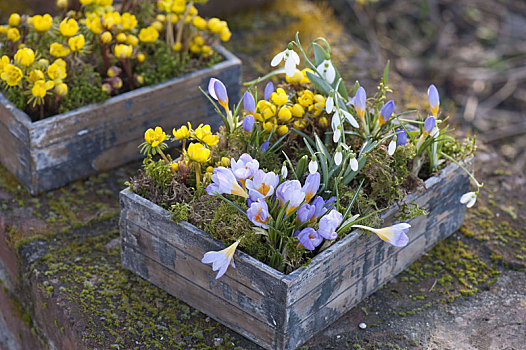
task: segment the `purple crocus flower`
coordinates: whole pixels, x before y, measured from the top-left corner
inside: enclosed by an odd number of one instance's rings
[[[308,221],[312,219],[314,214],[317,208],[313,205],[309,205],[308,203],[303,203],[305,204],[301,205],[296,213],[297,217],[297,222],[299,223],[303,223]]]
[[[394,111],[394,109],[395,105],[393,100],[391,100],[384,104],[379,113],[379,121],[380,125],[387,123],[387,122],[391,116]]]
[[[249,192],[250,199],[254,201],[260,199],[264,199],[270,197],[274,192],[279,183],[279,176],[273,172],[266,173],[262,170],[257,170],[254,174],[253,178],[246,181],[246,187]]]
[[[212,182],[209,186],[207,186],[206,190],[209,195],[224,194],[232,194],[240,196],[248,199],[248,195],[246,192],[239,184],[234,174],[231,169],[223,167],[214,168],[211,178]]]
[[[326,201],[324,201],[322,197],[318,196],[313,200],[312,205],[315,209],[312,218],[312,220],[316,220],[327,212],[327,206]]]
[[[354,98],[354,106],[357,113],[359,117],[363,120],[365,115],[366,101],[366,93],[363,87],[360,86],[358,89]]]
[[[334,209],[320,219],[319,225],[318,232],[323,238],[331,240],[336,238],[337,234],[336,230],[343,220],[343,215]]]
[[[216,275],[216,279],[220,278],[226,271],[229,265],[235,268],[233,257],[237,247],[241,241],[238,240],[228,247],[220,251],[210,251],[205,253],[201,262],[206,264],[210,263],[214,264],[212,266],[213,271],[218,271],[218,274]]]
[[[256,106],[254,98],[250,92],[248,91],[247,90],[244,94],[243,99],[244,110],[248,113],[254,114],[256,111]]]
[[[253,176],[256,171],[259,167],[259,162],[251,157],[249,154],[245,153],[240,156],[237,162],[231,157],[231,165],[232,171],[236,178],[244,183],[245,180]]]
[[[264,99],[268,101],[269,100],[271,95],[274,91],[274,86],[272,82],[270,80],[265,87],[264,92]]]
[[[387,227],[379,229],[372,228],[367,226],[359,225],[352,225],[355,227],[365,229],[377,234],[379,238],[393,245],[398,247],[402,247],[406,246],[409,240],[407,234],[411,225],[406,223],[399,223],[392,226]]]
[[[436,88],[432,83],[429,87],[427,92],[430,106],[432,114],[436,117],[438,112],[440,103],[439,94]]]
[[[435,117],[432,116],[428,116],[424,122],[424,133],[422,133],[426,136],[430,134],[434,127],[435,127],[436,123]]]
[[[248,133],[251,133],[253,129],[255,123],[255,119],[253,115],[249,114],[244,117],[242,125],[243,130]]]
[[[283,207],[288,203],[286,211],[286,216],[292,212],[304,201],[305,195],[298,180],[287,180],[278,186],[276,190],[276,197],[277,197],[281,207]]]
[[[220,105],[228,111],[229,107],[228,106],[228,96],[226,88],[224,84],[219,80],[215,78],[211,78],[209,82],[208,90],[210,95],[216,100],[218,101]]]
[[[313,250],[318,246],[320,245],[323,240],[323,236],[322,238],[313,228],[309,227],[307,227],[300,231],[296,231],[294,234],[299,240],[302,246],[309,250]]]
[[[250,221],[255,225],[265,229],[269,229],[267,224],[270,218],[269,209],[268,211],[268,206],[264,199],[259,199],[253,202],[252,203],[246,213]]]
[[[264,142],[263,143],[260,147],[260,152],[264,153],[268,150],[269,146],[269,142],[268,140]]]
[[[319,188],[320,184],[321,176],[319,172],[314,172],[316,173],[310,174],[308,175],[305,181],[305,183],[302,189],[302,190],[305,194],[305,202],[309,202],[316,194]]]
[[[404,129],[402,128],[396,128],[395,131],[397,135],[396,145],[399,146],[405,146],[407,143],[407,135]]]

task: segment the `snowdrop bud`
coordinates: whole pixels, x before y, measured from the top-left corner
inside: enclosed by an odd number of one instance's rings
[[[477,199],[477,195],[476,192],[470,192],[463,194],[460,199],[460,201],[461,203],[466,205],[467,208],[471,208],[475,203]]]
[[[350,164],[349,164],[351,168],[353,171],[357,171],[359,167],[358,161],[357,160],[354,155],[353,155],[351,159],[350,160]]]
[[[318,168],[318,164],[315,156],[313,156],[310,161],[308,167],[310,175],[311,174],[313,174],[317,172]]]
[[[334,110],[334,100],[332,94],[330,94],[328,98],[326,100],[326,104],[325,109],[326,107],[326,112],[329,114],[333,112]]]
[[[391,156],[395,153],[396,149],[396,137],[395,135],[389,144],[388,147],[388,154]]]
[[[335,164],[338,166],[342,163],[342,157],[341,146],[338,146],[337,150],[334,157]]]
[[[288,173],[288,169],[285,163],[284,163],[281,169],[281,175],[283,179],[287,178]]]
[[[439,129],[436,125],[432,130],[430,134],[430,136],[431,136],[436,139],[439,135]]]

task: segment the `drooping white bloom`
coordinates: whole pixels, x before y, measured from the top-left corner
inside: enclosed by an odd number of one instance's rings
[[[321,76],[325,78],[329,84],[333,84],[336,74],[335,68],[330,60],[324,60],[317,68],[317,69]]]
[[[463,194],[460,199],[460,201],[461,203],[466,205],[467,208],[471,208],[476,202],[477,198],[477,194],[474,192],[470,192]]]
[[[356,158],[354,157],[353,156],[350,160],[350,164],[349,164],[351,168],[353,171],[357,171],[359,167],[359,164]]]
[[[287,49],[279,53],[272,59],[271,64],[272,68],[276,66],[283,60],[285,61],[285,71],[287,76],[293,77],[296,71],[296,66],[300,64],[300,59],[297,53],[293,49]]]
[[[396,150],[396,138],[393,138],[389,144],[388,147],[388,153],[391,157],[395,152]]]
[[[342,162],[342,153],[341,151],[337,151],[335,154],[334,159],[336,165],[339,166]]]
[[[343,115],[352,126],[356,128],[359,128],[359,125],[356,120],[352,115],[351,113],[347,112],[347,111],[342,109],[341,112]]]
[[[339,126],[334,130],[333,135],[333,142],[336,143],[338,142],[341,136],[341,131]]]
[[[327,113],[330,114],[334,111],[334,100],[332,96],[329,96],[326,100],[325,106],[326,110]]]
[[[308,166],[309,172],[311,174],[313,174],[317,172],[318,170],[318,164],[316,160],[315,159],[311,159]]]
[[[437,139],[439,135],[439,129],[436,125],[432,130],[430,134],[430,136],[434,138],[435,139]]]
[[[281,169],[281,175],[283,179],[286,179],[288,174],[288,169],[286,165],[284,163]]]

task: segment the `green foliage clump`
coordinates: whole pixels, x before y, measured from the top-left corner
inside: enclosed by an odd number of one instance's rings
[[[59,113],[64,113],[89,104],[102,102],[109,98],[109,95],[102,91],[100,87],[101,85],[101,77],[99,73],[93,70],[93,67],[85,65],[73,74],[69,75],[66,80],[66,83],[69,87],[69,92],[61,101]]]
[[[1,91],[9,101],[17,108],[24,111],[27,105],[27,97],[21,89],[14,89],[10,88],[12,89],[0,89],[0,93]]]
[[[153,180],[156,185],[163,190],[166,189],[172,180],[172,174],[170,168],[166,166],[164,160],[160,159],[158,161],[154,161],[151,155],[148,155],[143,162],[143,168],[146,175]]]
[[[252,233],[252,225],[249,221],[246,215],[242,215],[239,211],[227,202],[222,201],[213,209],[215,210],[209,212],[211,219],[204,224],[203,230],[213,236],[214,238],[222,240],[226,244],[231,244],[237,239],[243,236]],[[238,204],[246,208],[246,204],[238,200]]]
[[[170,212],[172,212],[172,218],[175,222],[179,223],[183,221],[187,221],[191,208],[191,206],[183,201],[178,203],[171,205]]]

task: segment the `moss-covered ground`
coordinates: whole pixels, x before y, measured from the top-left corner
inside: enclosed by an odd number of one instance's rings
[[[31,197],[4,168],[0,167],[0,232],[11,250],[20,254],[21,279],[17,281],[19,294],[12,290],[8,292],[20,299],[20,312],[40,333],[35,310],[66,313],[75,319],[74,325],[63,318],[50,319],[58,334],[75,334],[78,348],[101,349],[259,349],[256,345],[121,267],[118,240],[119,191],[138,167],[137,163],[104,174],[100,174],[37,197]],[[504,297],[512,287],[495,287],[503,277],[513,276],[517,282],[525,280],[526,252],[526,219],[524,177],[490,150],[482,148],[476,160],[478,176],[486,185],[474,209],[468,212],[465,225],[457,232],[423,256],[397,278],[361,303],[333,325],[306,344],[305,349],[371,349],[444,348],[433,334],[459,317],[460,310],[469,310],[470,303],[501,293]],[[292,37],[299,25],[304,43],[317,35],[325,35],[335,43],[335,55],[348,67],[341,69],[356,79],[370,78],[372,83],[376,82],[384,65],[375,61],[374,56],[356,44],[342,26],[334,20],[327,5],[303,1],[283,0],[269,8],[230,18],[234,34],[229,47],[248,63],[244,68],[245,79],[254,78],[268,69],[267,64],[272,55],[283,47],[283,38]],[[404,93],[396,98],[407,106],[419,102],[422,95],[402,86],[396,88]],[[42,241],[47,248],[39,255],[28,260],[26,253]],[[516,310],[526,310],[526,296],[519,297]],[[526,321],[518,318],[510,321],[515,328]],[[362,321],[368,326],[364,331],[357,326]],[[496,310],[503,314],[515,315],[507,310]],[[35,299],[44,300],[42,304],[34,304]]]

